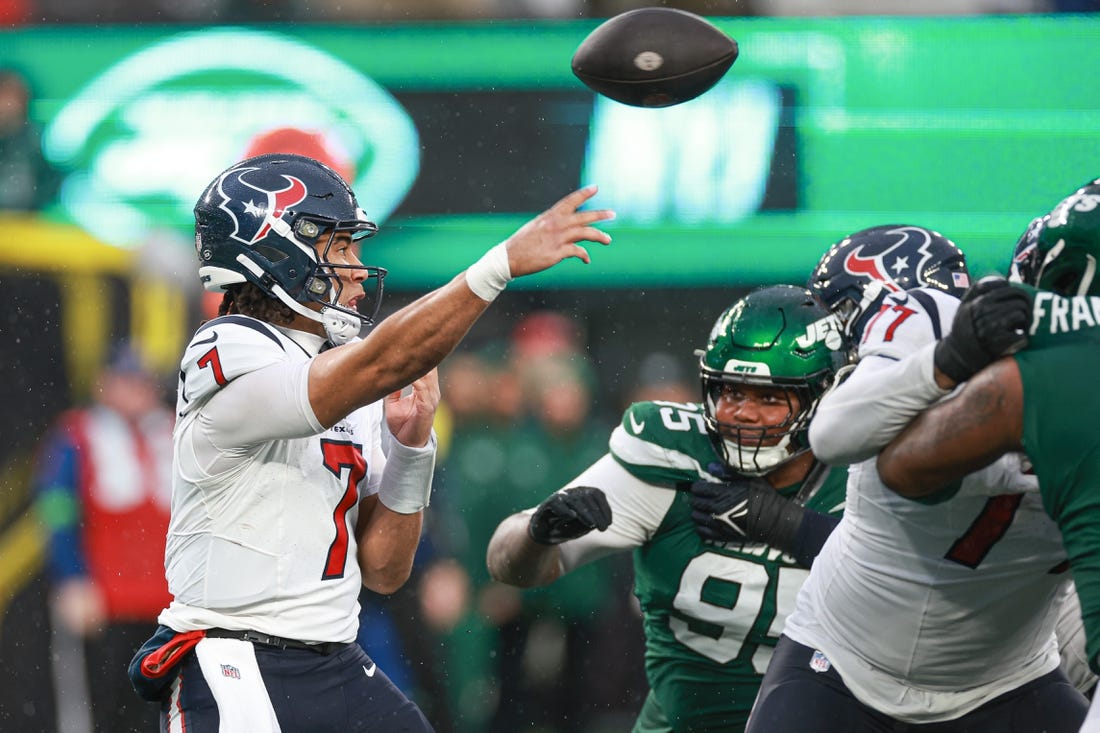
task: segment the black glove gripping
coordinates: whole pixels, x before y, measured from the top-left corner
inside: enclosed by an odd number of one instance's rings
[[[750,490],[755,487],[775,493],[764,479],[733,476],[721,483],[698,481],[691,485],[691,497],[692,517],[697,534],[704,539],[721,542],[743,542],[748,539],[749,505]]]
[[[976,373],[1001,357],[1014,353],[1027,345],[1032,309],[1031,296],[1024,290],[1010,286],[1006,280],[999,278],[983,278],[967,291],[955,316],[951,332],[937,344],[934,354],[934,365],[955,382],[964,382]]]
[[[540,504],[532,516],[528,525],[528,534],[534,542],[544,545],[555,545],[585,535],[593,529],[604,531],[611,525],[612,513],[604,492],[596,487],[572,487],[556,493]]]

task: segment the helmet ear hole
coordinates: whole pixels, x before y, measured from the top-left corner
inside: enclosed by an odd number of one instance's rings
[[[262,256],[272,264],[276,264],[288,258],[286,253],[270,246],[259,244],[254,247],[254,251]]]

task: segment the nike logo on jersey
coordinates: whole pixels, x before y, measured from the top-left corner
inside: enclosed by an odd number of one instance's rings
[[[633,413],[629,413],[628,416],[632,431],[636,434],[640,434],[645,426],[645,421],[638,422]]]
[[[216,342],[218,338],[218,333],[214,330],[209,337],[205,339],[199,341],[195,341],[192,345],[194,346],[210,344]]]
[[[372,678],[375,674],[377,667],[376,663],[372,663],[368,669],[365,665],[363,669],[365,673],[368,678]]]

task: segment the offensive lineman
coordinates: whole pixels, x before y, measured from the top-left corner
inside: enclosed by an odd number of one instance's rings
[[[1094,423],[1100,400],[1095,384],[1095,365],[1100,354],[1100,278],[1095,277],[1100,250],[1100,179],[1093,180],[1062,201],[1040,225],[1030,257],[1022,251],[1017,271],[1025,283],[1044,290],[1027,290],[1029,338],[1027,348],[976,373],[953,398],[926,410],[883,450],[876,463],[885,483],[904,496],[921,497],[951,483],[959,475],[991,461],[1007,451],[1025,450],[1037,474],[1044,506],[1057,523],[1066,546],[1078,592],[1087,640],[1087,657],[1093,672],[1100,673],[1100,462]],[[1081,733],[1100,732],[1100,708],[1094,699]],[[912,356],[927,362],[930,355],[923,353]]]
[[[920,504],[889,492],[875,470],[874,455],[906,422],[899,405],[925,405],[950,391],[940,378],[960,382],[1020,338],[1009,326],[1022,317],[1017,302],[981,285],[971,288],[960,306],[957,295],[968,285],[934,262],[936,248],[958,251],[942,236],[919,227],[879,227],[854,233],[827,252],[810,282],[829,305],[852,314],[848,321],[860,336],[859,363],[847,381],[824,399],[810,431],[811,443],[822,460],[850,465],[846,514],[826,544],[801,590],[762,686],[748,728],[750,732],[921,730],[926,725],[944,733],[991,731],[1076,731],[1088,704],[1061,673],[1054,629],[1062,598],[1069,592],[1065,549],[1037,497],[1035,477],[1023,474],[1018,454],[1009,455]],[[869,272],[889,279],[869,282],[856,308],[845,305],[848,284]],[[934,351],[937,380],[929,380],[934,360],[923,361],[926,372],[906,370],[910,353]],[[923,288],[902,288],[889,275],[919,266]]]
[[[495,580],[523,587],[544,586],[578,566],[616,552],[634,551],[635,591],[645,616],[646,670],[651,689],[633,731],[637,733],[741,730],[794,594],[819,547],[809,536],[775,538],[771,546],[762,542],[780,511],[799,515],[840,514],[846,471],[826,468],[807,450],[806,427],[818,400],[850,357],[834,318],[803,288],[776,286],[751,292],[720,315],[699,358],[704,403],[640,402],[629,407],[611,436],[609,453],[537,507],[510,516],[500,524],[489,545],[486,562]],[[706,542],[699,536],[692,515],[697,508],[691,484],[715,486],[737,474],[760,477],[767,489],[767,511],[754,519],[745,515],[745,506],[727,507],[727,525],[740,527],[739,542]],[[794,555],[773,547],[776,541]]]
[[[161,627],[131,662],[131,677],[143,697],[161,702],[162,730],[200,733],[220,730],[277,731],[430,731],[421,713],[355,643],[360,585],[389,594],[408,578],[430,492],[435,449],[431,426],[440,395],[434,369],[513,277],[545,270],[568,257],[590,260],[578,241],[610,242],[609,236],[590,226],[613,215],[605,210],[577,211],[595,192],[594,186],[574,192],[528,223],[452,281],[392,315],[360,340],[365,283],[374,282],[375,312],[385,270],[360,263],[357,241],[375,232],[347,184],[327,166],[300,155],[267,154],[244,160],[214,178],[195,206],[198,270],[206,289],[225,292],[220,316],[199,328],[184,352],[178,389],[172,514],[166,553],[166,574],[174,600],[159,618]]]

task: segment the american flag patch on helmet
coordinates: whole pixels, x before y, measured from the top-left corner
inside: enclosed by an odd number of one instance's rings
[[[958,287],[966,288],[970,286],[968,274],[963,272],[953,272],[952,274],[953,284]]]

